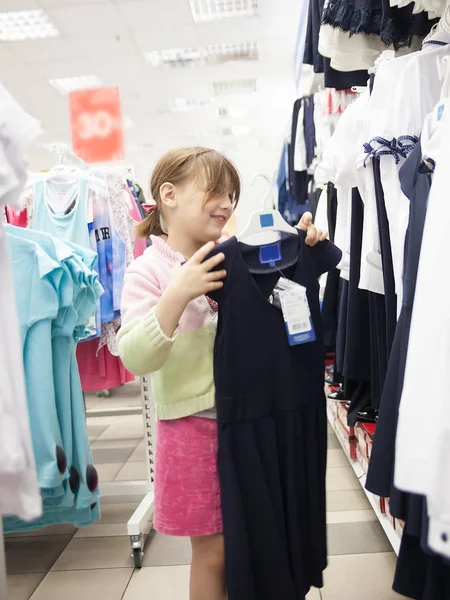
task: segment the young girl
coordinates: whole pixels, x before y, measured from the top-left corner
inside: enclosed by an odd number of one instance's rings
[[[224,600],[226,593],[220,492],[217,468],[217,434],[215,418],[215,397],[213,377],[213,352],[217,318],[217,305],[206,295],[222,287],[226,272],[216,268],[224,259],[223,253],[203,262],[219,239],[239,200],[240,194],[240,177],[234,165],[217,151],[203,148],[184,148],[169,152],[159,161],[152,175],[151,192],[156,204],[153,210],[139,226],[138,236],[151,238],[152,245],[128,269],[122,303],[122,326],[118,338],[119,353],[126,367],[138,376],[152,373],[152,386],[158,421],[154,529],[169,536],[190,536],[192,547],[190,600]],[[305,243],[313,245],[327,237],[311,224],[312,217],[308,212],[298,226],[308,231]]]

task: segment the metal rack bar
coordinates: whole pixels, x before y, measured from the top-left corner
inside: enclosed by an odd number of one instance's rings
[[[156,429],[156,422],[154,410],[154,406],[152,401],[150,379],[147,377],[141,377],[141,398],[143,411],[144,427],[144,435],[146,451],[146,460],[148,472],[148,482],[149,488],[145,496],[127,524],[127,531],[130,538],[132,553],[136,568],[142,567],[142,560],[145,546],[144,531],[144,523],[148,523],[152,516],[154,504],[154,473],[155,451]]]
[[[130,519],[127,524],[127,532],[130,538],[131,552],[137,569],[142,566],[142,560],[146,541],[145,536],[148,532],[153,510],[154,500],[154,447],[156,427],[151,392],[150,381],[148,377],[141,377],[141,407],[135,407],[112,409],[93,409],[87,412],[87,417],[94,417],[137,414],[142,414],[144,423],[144,435],[146,451],[146,459],[148,476],[146,481],[109,482],[101,484],[102,500],[105,504],[119,503],[140,500],[140,504]]]
[[[0,600],[7,600],[7,587],[6,566],[4,546],[3,523],[0,515]]]
[[[86,414],[87,418],[103,417],[122,416],[127,416],[138,415],[142,413],[142,408],[139,406],[131,406],[127,407],[109,408],[87,409]]]

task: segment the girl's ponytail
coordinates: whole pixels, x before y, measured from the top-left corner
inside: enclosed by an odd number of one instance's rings
[[[154,204],[149,206],[149,213],[136,227],[135,232],[137,237],[146,239],[150,237],[151,235],[158,236],[164,235],[165,232],[163,231],[161,223],[161,217],[157,206],[158,205]]]

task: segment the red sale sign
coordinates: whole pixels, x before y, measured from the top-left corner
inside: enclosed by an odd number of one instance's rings
[[[119,89],[118,87],[99,88],[73,91],[69,95],[69,104],[73,151],[81,158],[87,162],[102,162],[120,160],[124,160],[124,144],[122,118]]]

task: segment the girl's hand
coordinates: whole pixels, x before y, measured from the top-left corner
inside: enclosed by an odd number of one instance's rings
[[[300,229],[307,232],[305,243],[310,246],[315,246],[319,242],[326,240],[328,236],[328,232],[318,229],[312,222],[313,218],[311,212],[305,212],[297,226]]]
[[[205,259],[208,255],[215,247],[215,242],[209,242],[199,250],[183,265],[173,271],[172,277],[169,286],[172,293],[176,294],[188,303],[192,300],[223,287],[223,280],[226,275],[226,270],[214,270],[225,258],[224,254],[220,253],[205,261]]]
[[[211,271],[225,259],[224,254],[221,253],[205,261],[206,256],[215,248],[215,242],[210,242],[204,246],[192,256],[192,258],[183,265],[173,270],[170,283],[162,295],[156,307],[156,317],[164,334],[171,338],[176,330],[180,319],[190,301],[201,296],[223,287],[223,280],[226,275],[226,270]]]

